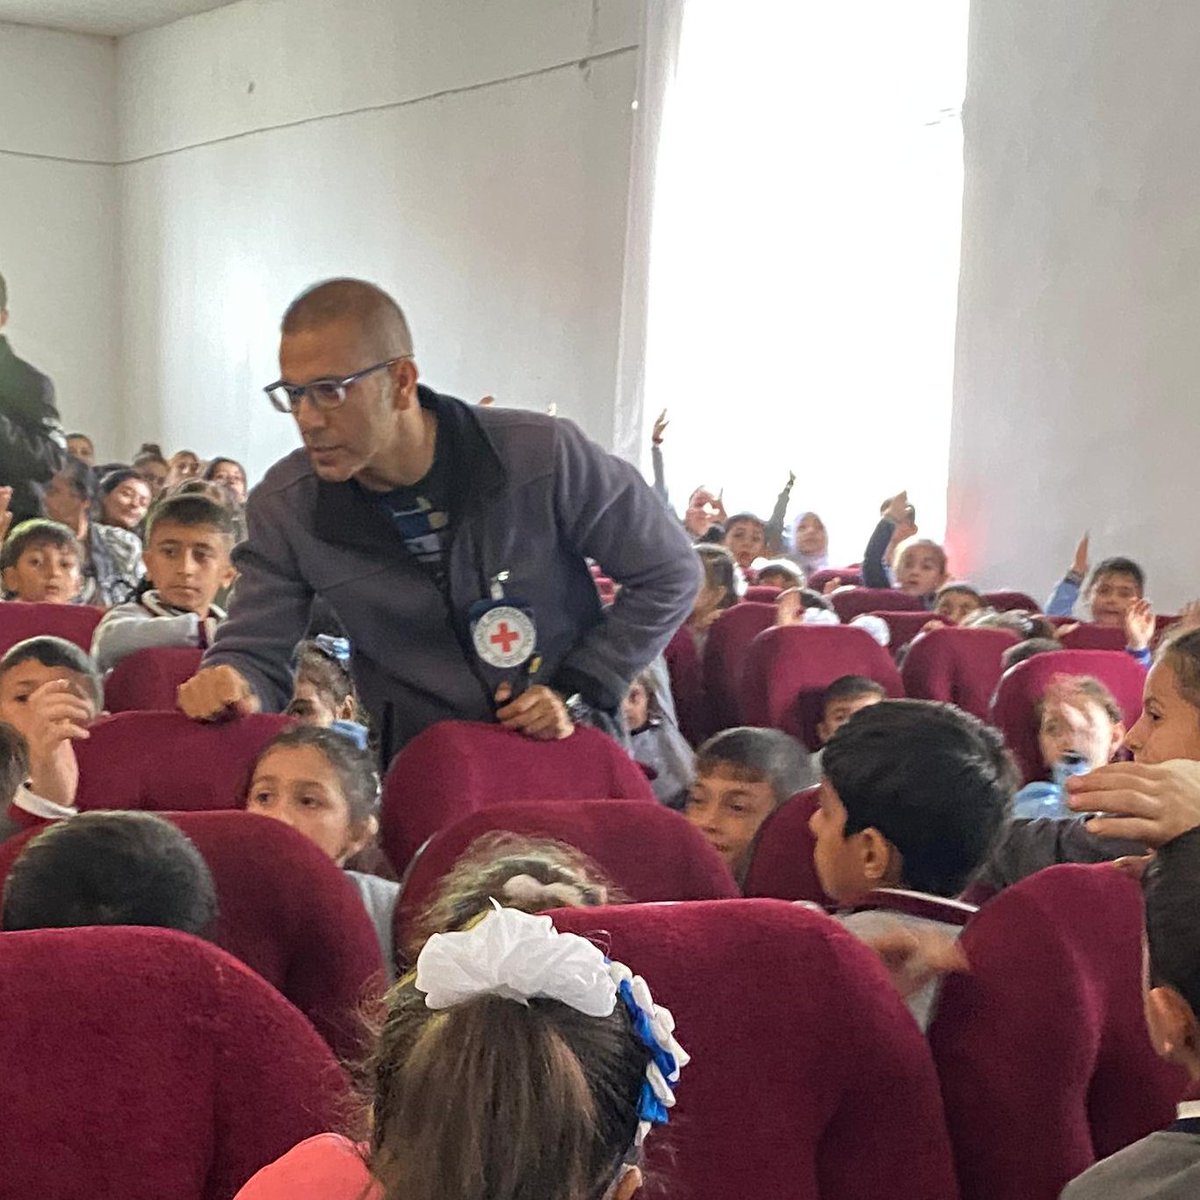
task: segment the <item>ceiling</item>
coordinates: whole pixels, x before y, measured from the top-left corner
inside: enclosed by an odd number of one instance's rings
[[[119,36],[165,24],[182,17],[223,7],[234,0],[0,0],[0,22],[11,22],[99,35]]]

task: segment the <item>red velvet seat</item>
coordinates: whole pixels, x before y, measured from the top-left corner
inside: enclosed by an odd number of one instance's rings
[[[495,725],[457,721],[437,722],[412,740],[394,759],[385,781],[381,825],[381,844],[395,868],[401,872],[430,835],[489,805],[521,800],[548,801],[592,799],[630,799],[658,803],[643,772],[610,737],[592,728],[578,727],[569,738],[559,741],[536,741]]]
[[[797,795],[775,810],[760,827],[743,885],[745,897],[764,897],[793,901],[806,901],[832,907],[833,901],[823,892],[814,862],[815,839],[810,831],[809,822],[817,807],[819,789],[812,788]]]
[[[183,647],[162,647],[143,650],[121,661],[112,671],[105,683],[105,708],[111,713],[130,711],[175,711],[178,688],[195,674],[199,667],[203,651],[197,648]]]
[[[1028,594],[1019,591],[1005,590],[984,593],[984,599],[990,607],[997,611],[1004,611],[1021,610],[1032,613],[1037,613],[1041,611],[1041,604]]]
[[[1156,629],[1155,634],[1156,640],[1161,640],[1163,636],[1169,632],[1181,619],[1180,615],[1176,614],[1159,614],[1156,618]]]
[[[914,698],[952,703],[983,720],[988,719],[992,699],[1003,671],[1002,655],[1019,640],[1009,631],[997,629],[967,629],[949,627],[927,632],[912,643],[901,671],[904,688],[907,695]]]
[[[1101,626],[1086,621],[1060,634],[1060,640],[1064,648],[1075,650],[1110,651],[1121,651],[1125,649],[1128,640],[1124,628]]]
[[[75,743],[81,778],[76,805],[81,809],[141,809],[154,811],[223,809],[240,806],[253,764],[267,743],[292,721],[279,715],[261,714],[229,722],[207,724],[192,721],[180,712],[129,712],[101,719],[92,726],[90,739]]]
[[[743,602],[753,602],[774,604],[783,589],[773,586],[756,584],[748,587],[745,594],[742,598]]]
[[[769,629],[751,642],[742,677],[742,711],[747,724],[778,728],[804,741],[814,751],[819,745],[816,728],[821,718],[821,700],[826,687],[843,675],[861,675],[879,682],[891,697],[902,697],[905,693],[892,656],[864,630],[842,626],[796,625]]]
[[[95,629],[104,614],[104,609],[80,605],[34,604],[13,601],[0,604],[0,656],[20,641],[39,636],[55,636],[73,643],[89,654]]]
[[[933,614],[923,611],[881,611],[870,614],[883,620],[888,625],[890,633],[889,650],[894,656],[905,646],[914,640],[931,620],[936,619]]]
[[[664,652],[679,729],[691,745],[696,746],[705,737],[706,713],[702,661],[695,637],[690,628],[685,625],[676,632]]]
[[[742,602],[726,610],[711,626],[703,655],[703,677],[707,708],[706,737],[722,730],[742,724],[740,689],[742,671],[748,647],[755,636],[774,625],[776,606],[752,602]]]
[[[872,953],[836,922],[807,908],[769,900],[726,900],[674,905],[560,910],[553,914],[556,927],[596,938],[609,954],[645,977],[657,1002],[673,1010],[680,1042],[692,1057],[681,1078],[670,1126],[651,1135],[646,1144],[649,1173],[671,1181],[670,1194],[695,1200],[953,1200],[957,1195],[937,1081],[925,1041]]]
[[[991,709],[991,723],[1000,729],[1022,772],[1024,782],[1045,778],[1046,772],[1037,743],[1038,721],[1036,706],[1052,679],[1059,675],[1094,676],[1107,686],[1122,709],[1127,729],[1140,717],[1146,672],[1133,658],[1124,652],[1063,650],[1041,654],[1016,665],[1002,676]]]
[[[632,902],[652,902],[731,898],[741,895],[728,867],[699,831],[681,815],[661,806],[652,806],[636,800],[585,800],[554,803],[520,802],[494,805],[479,811],[434,834],[413,860],[397,909],[396,945],[406,942],[410,923],[426,906],[442,880],[466,849],[480,836],[498,830],[564,841],[589,855]]]
[[[807,586],[811,589],[823,594],[826,587],[832,582],[839,581],[839,586],[854,587],[862,587],[862,577],[861,568],[857,566],[838,569],[827,568],[813,573],[807,580]]]
[[[365,1049],[364,1030],[357,1016],[363,1000],[381,991],[383,965],[378,939],[359,894],[341,870],[307,838],[279,822],[241,811],[164,813],[196,844],[211,871],[218,896],[219,920],[211,940],[263,977],[305,1014],[343,1062],[359,1058]],[[0,887],[26,843],[42,829],[33,829],[0,844]]]
[[[0,934],[0,1048],[0,1106],[11,1126],[0,1171],[0,1195],[6,1200],[230,1200],[252,1174],[306,1138],[342,1124],[350,1099],[344,1078],[328,1049],[301,1015],[260,978],[214,946],[172,931],[113,927]]]
[[[927,1035],[940,1075],[963,1200],[1055,1200],[1066,1183],[1097,1160],[1170,1123],[1188,1085],[1184,1075],[1157,1059],[1145,1028],[1142,999],[1142,904],[1138,886],[1110,865],[1052,867],[1023,880],[986,903],[968,925],[960,941],[972,970],[944,978],[937,1012]]]
[[[855,617],[869,613],[880,613],[898,611],[927,612],[921,599],[907,594],[897,589],[875,589],[863,587],[855,587],[835,592],[828,597],[840,619],[845,623],[852,621]]]
[[[945,898],[900,888],[886,888],[871,892],[860,905],[855,906],[856,911],[864,910],[894,914],[901,917],[913,917],[959,927],[966,926],[978,910],[978,905],[961,899]]]

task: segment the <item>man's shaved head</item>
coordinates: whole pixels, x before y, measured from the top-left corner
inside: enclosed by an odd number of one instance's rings
[[[348,321],[360,327],[365,342],[380,360],[413,354],[412,338],[406,318],[397,303],[382,289],[366,281],[349,278],[338,278],[321,282],[308,289],[293,301],[283,317],[281,332],[285,337],[335,322]]]

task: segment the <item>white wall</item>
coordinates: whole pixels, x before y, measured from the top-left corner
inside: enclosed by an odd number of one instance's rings
[[[113,41],[0,23],[0,270],[9,286],[10,323],[7,330],[15,350],[54,378],[64,424],[101,434],[119,425],[117,235],[114,159],[116,153],[115,48]],[[97,437],[101,454],[115,455],[119,448],[111,438]]]
[[[145,438],[243,457],[254,474],[296,443],[291,421],[271,411],[259,388],[276,376],[277,326],[285,305],[305,285],[332,274],[360,274],[391,289],[409,313],[424,379],[471,401],[490,391],[504,403],[539,407],[552,402],[605,443],[611,442],[637,31],[637,0],[244,0],[235,5],[121,40],[118,51],[124,384],[129,401],[123,433],[128,450]]]
[[[1192,0],[1131,4],[1124,0],[984,0],[973,4],[965,130],[967,176],[949,499],[952,557],[962,573],[994,585],[1014,584],[1045,591],[1069,564],[1074,542],[1085,528],[1092,531],[1093,557],[1129,553],[1149,570],[1151,596],[1165,612],[1200,592],[1200,555],[1196,554],[1195,515],[1200,509],[1200,153],[1200,6]]]

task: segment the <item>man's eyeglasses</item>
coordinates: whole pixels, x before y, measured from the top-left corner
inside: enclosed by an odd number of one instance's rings
[[[285,414],[295,414],[306,394],[319,409],[325,411],[338,408],[345,403],[348,390],[353,384],[371,374],[386,369],[403,360],[412,358],[412,354],[405,354],[373,365],[340,379],[318,379],[304,385],[291,385],[281,379],[263,389],[276,410]]]

